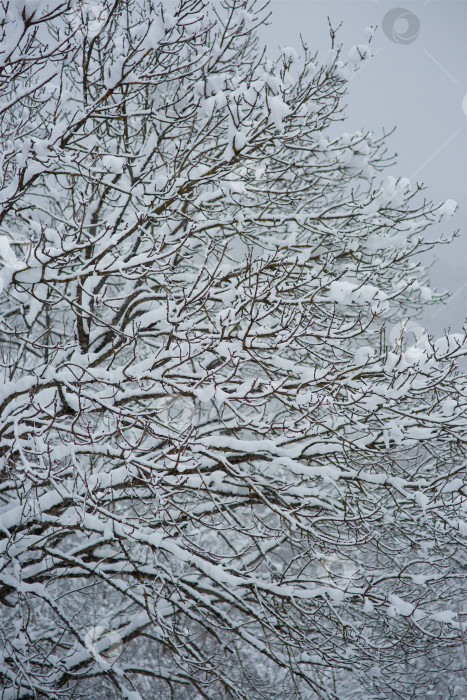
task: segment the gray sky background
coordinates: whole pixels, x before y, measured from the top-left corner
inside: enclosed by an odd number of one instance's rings
[[[402,3],[373,0],[271,0],[272,15],[269,26],[263,28],[261,34],[270,47],[291,46],[300,49],[300,32],[311,50],[318,50],[323,56],[329,48],[328,15],[334,25],[344,22],[338,35],[346,53],[354,44],[366,44],[365,26],[379,25],[371,44],[374,58],[363,66],[350,82],[347,104],[348,122],[342,124],[343,131],[367,128],[377,134],[397,126],[395,133],[388,139],[389,150],[398,154],[397,163],[387,173],[425,182],[427,196],[435,202],[451,198],[460,203],[457,213],[443,224],[428,230],[430,239],[437,233],[460,229],[460,237],[450,245],[439,248],[435,253],[437,261],[431,271],[432,286],[444,290],[448,289],[454,294],[445,307],[426,310],[421,318],[429,333],[440,334],[449,327],[452,332],[460,330],[467,316],[467,219],[466,202],[467,180],[467,96],[463,108],[462,104],[467,92],[467,2],[463,0],[422,0]],[[419,18],[420,30],[416,40],[404,45],[390,41],[381,29],[382,18],[394,7],[412,11]],[[401,18],[394,28],[401,33],[407,30],[407,21]]]

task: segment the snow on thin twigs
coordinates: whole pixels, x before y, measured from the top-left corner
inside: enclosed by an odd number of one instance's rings
[[[303,46],[262,53],[255,31],[266,15],[251,0],[151,2],[122,0],[0,5],[0,284],[0,698],[164,698],[305,698],[462,697],[465,605],[466,475],[466,335],[456,328],[437,340],[415,319],[418,308],[439,303],[442,296],[430,286],[424,255],[434,245],[425,229],[441,218],[447,226],[456,202],[431,203],[388,157],[390,142],[374,131],[337,129],[350,76],[372,55],[366,43],[341,48],[331,27],[333,49],[321,58]]]

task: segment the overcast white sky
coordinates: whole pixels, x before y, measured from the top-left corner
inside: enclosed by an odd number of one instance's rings
[[[329,48],[328,15],[334,26],[343,21],[339,36],[346,50],[356,43],[367,43],[364,28],[369,25],[379,25],[371,44],[374,56],[351,81],[348,99],[348,124],[342,126],[344,132],[365,127],[377,133],[384,127],[388,130],[397,127],[389,142],[390,150],[398,153],[398,164],[388,172],[424,182],[428,186],[427,194],[435,203],[451,197],[461,205],[458,212],[444,224],[442,230],[460,229],[460,238],[452,244],[439,249],[436,253],[438,260],[431,272],[432,284],[438,288],[451,290],[453,296],[446,307],[424,313],[423,321],[429,332],[439,334],[449,326],[453,332],[461,329],[467,315],[467,218],[466,201],[467,179],[467,96],[463,108],[462,104],[467,92],[467,2],[463,0],[420,0],[416,2],[390,2],[382,0],[271,0],[271,25],[262,29],[262,36],[272,48],[278,45],[300,47],[299,36],[301,32],[310,49],[326,52]],[[415,20],[407,13],[394,24],[393,41],[381,29],[383,19],[388,12],[398,8],[414,13],[419,23],[418,35]],[[397,34],[411,33],[405,44],[396,43]]]

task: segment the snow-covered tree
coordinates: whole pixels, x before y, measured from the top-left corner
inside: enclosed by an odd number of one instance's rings
[[[339,129],[349,77],[372,54],[365,44],[344,52],[331,28],[331,52],[321,61],[304,46],[268,58],[255,33],[269,11],[254,0],[181,0],[178,5],[141,0],[0,1],[1,258],[0,515],[0,698],[161,698],[328,699],[462,697],[466,691],[466,381],[456,360],[466,353],[465,336],[456,333],[434,341],[411,320],[418,309],[441,298],[429,288],[424,253],[434,245],[426,229],[456,209],[452,200],[436,205],[423,198],[421,185],[387,173],[386,137],[364,131],[348,134]]]

